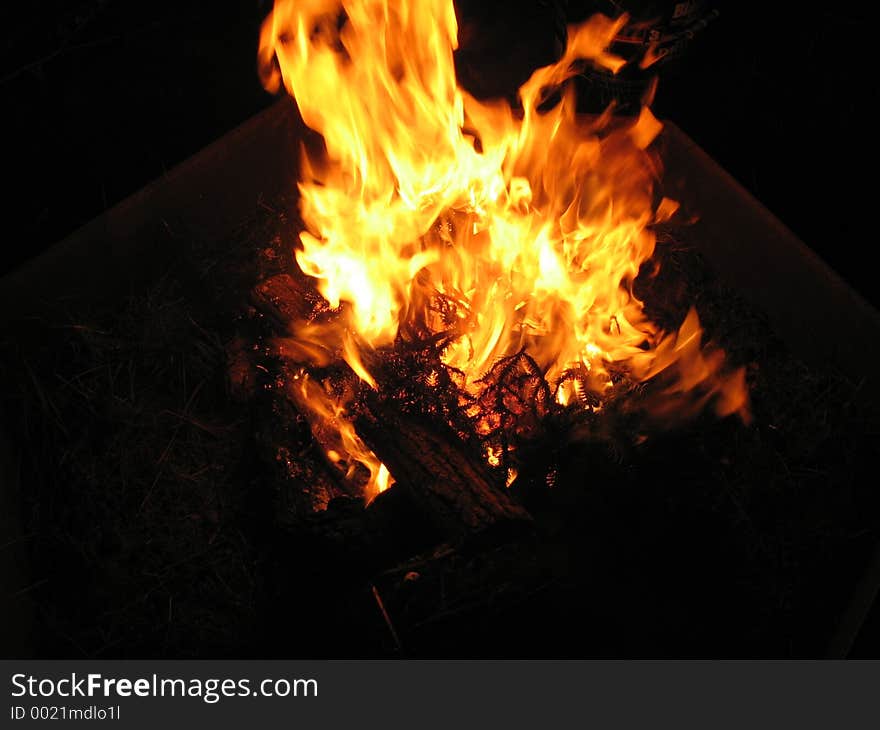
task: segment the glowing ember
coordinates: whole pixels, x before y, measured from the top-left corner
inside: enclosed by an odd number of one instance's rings
[[[624,62],[605,51],[625,20],[598,16],[569,31],[568,47],[559,63],[537,70],[520,90],[521,111],[514,112],[505,102],[479,102],[457,86],[453,60],[457,29],[452,0],[278,0],[262,31],[259,55],[264,84],[272,91],[283,85],[296,100],[305,123],[323,136],[327,151],[320,156],[304,152],[299,186],[305,231],[295,258],[332,307],[344,308],[332,324],[292,323],[293,342],[307,361],[322,364],[341,356],[369,387],[379,387],[368,367],[370,351],[392,344],[407,324],[447,338],[442,361],[464,373],[463,388],[476,394],[481,376],[500,358],[525,350],[539,366],[560,404],[582,402],[585,389],[599,402],[612,386],[612,368],[642,382],[664,373],[664,398],[656,407],[660,414],[690,415],[710,403],[721,416],[746,411],[747,397],[742,371],[727,372],[722,352],[702,350],[699,320],[692,310],[678,332],[665,332],[648,320],[632,286],[642,264],[653,255],[656,239],[653,227],[674,215],[678,205],[654,192],[661,166],[649,147],[662,128],[646,106],[637,119],[624,122],[607,114],[591,121],[577,116],[573,92],[563,83],[588,63],[617,73]],[[363,463],[372,475],[367,493],[377,492],[389,484],[388,470],[366,448],[345,418],[345,403],[305,376],[298,385],[312,414],[335,425],[340,441],[330,458]],[[545,96],[561,89],[559,101],[548,110]],[[485,458],[499,464],[501,454],[489,449]],[[562,379],[574,367],[583,377]]]

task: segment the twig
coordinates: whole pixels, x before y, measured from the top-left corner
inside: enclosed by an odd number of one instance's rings
[[[382,616],[400,654],[403,655],[404,653],[403,647],[398,635],[377,589],[375,585],[371,585],[372,593]]]

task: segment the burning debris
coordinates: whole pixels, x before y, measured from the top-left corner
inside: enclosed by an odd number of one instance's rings
[[[537,70],[519,90],[520,108],[475,99],[457,84],[452,56],[458,42],[456,18],[451,0],[312,0],[308,2],[279,1],[263,27],[260,56],[264,84],[272,91],[284,86],[295,99],[305,123],[321,135],[324,145],[318,153],[303,148],[299,194],[305,227],[295,254],[299,269],[314,281],[324,301],[315,310],[293,305],[274,307],[288,330],[275,351],[292,366],[288,393],[310,422],[329,459],[352,479],[359,470],[369,475],[362,489],[371,499],[398,476],[364,442],[355,427],[367,401],[393,402],[398,412],[421,411],[466,442],[478,441],[484,462],[510,487],[518,472],[516,450],[552,418],[590,419],[625,394],[653,426],[677,424],[710,406],[720,416],[749,414],[744,370],[728,366],[720,349],[702,346],[699,317],[692,308],[673,331],[652,323],[634,289],[636,278],[655,253],[658,227],[675,215],[678,204],[656,192],[661,166],[651,146],[662,127],[645,105],[636,119],[581,118],[568,80],[587,65],[616,73],[626,63],[606,50],[626,20],[598,16],[569,30],[568,44],[559,62]]]

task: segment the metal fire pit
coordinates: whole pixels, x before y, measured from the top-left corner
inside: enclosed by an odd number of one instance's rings
[[[167,230],[198,228],[204,240],[222,240],[253,212],[260,199],[274,199],[294,187],[299,144],[307,134],[293,102],[286,97],[0,281],[0,326],[10,334],[26,330],[29,320],[52,318],[64,306],[104,303],[145,288],[167,267],[182,245]],[[699,214],[700,220],[688,230],[688,241],[698,248],[719,277],[767,315],[769,322],[791,351],[809,363],[833,368],[863,384],[861,394],[880,404],[880,375],[875,366],[880,345],[880,315],[859,295],[672,123],[667,122],[659,142],[667,171],[665,192]],[[14,442],[0,437],[0,509],[5,547],[0,552],[0,575],[9,616],[2,624],[7,653],[27,653],[20,640],[28,613],[23,591],[29,584],[15,502],[19,487]],[[841,655],[847,652],[875,596],[880,570],[871,569],[859,587],[833,641],[831,653]],[[0,432],[7,429],[0,414]]]

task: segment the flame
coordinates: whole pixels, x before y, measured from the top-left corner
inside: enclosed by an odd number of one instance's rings
[[[299,371],[286,384],[288,395],[311,423],[312,430],[325,452],[329,461],[349,479],[355,479],[358,464],[366,471],[366,478],[363,482],[363,492],[368,501],[387,489],[393,484],[394,480],[387,468],[363,442],[356,432],[354,425],[349,418],[344,404],[346,396],[335,396],[325,384],[318,383],[304,371]]]
[[[622,121],[607,113],[594,120],[577,116],[574,95],[564,82],[588,64],[616,73],[625,62],[606,50],[627,19],[598,16],[569,29],[567,48],[558,63],[537,70],[519,90],[520,112],[504,102],[479,102],[457,86],[453,60],[458,28],[451,0],[277,0],[261,31],[259,57],[262,79],[268,90],[284,88],[294,97],[305,123],[322,135],[326,148],[319,155],[304,150],[299,188],[305,227],[295,259],[333,308],[346,305],[332,332],[294,324],[293,339],[319,346],[321,339],[341,341],[341,356],[370,387],[378,387],[362,355],[393,343],[402,325],[411,320],[449,337],[443,360],[466,374],[465,389],[478,390],[478,380],[497,359],[525,349],[552,383],[574,366],[589,374],[588,387],[600,397],[614,386],[609,366],[625,367],[630,376],[643,381],[666,373],[669,409],[692,409],[712,403],[719,414],[746,413],[747,397],[742,372],[727,373],[722,352],[701,350],[701,332],[696,312],[690,313],[678,332],[664,332],[650,321],[632,287],[640,268],[656,250],[655,226],[673,216],[678,204],[655,193],[661,167],[650,147],[663,127],[646,106],[636,120]],[[439,316],[430,303],[440,295],[456,303],[455,322]],[[581,380],[559,386],[556,399],[563,404],[575,401]],[[344,424],[338,404],[326,416]],[[328,400],[308,379],[314,400]],[[369,463],[377,481],[384,466]]]

